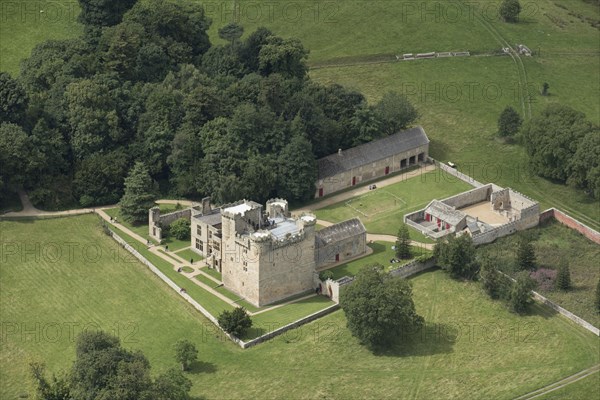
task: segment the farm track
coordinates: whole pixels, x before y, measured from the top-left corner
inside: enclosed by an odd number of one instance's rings
[[[594,374],[600,372],[600,364],[591,367],[558,381],[529,393],[516,398],[513,400],[529,400],[537,398],[551,392],[562,388],[578,381]]]
[[[501,46],[510,49],[510,55],[514,62],[517,70],[518,78],[520,87],[519,96],[523,113],[526,117],[526,119],[530,119],[532,114],[531,107],[531,103],[528,91],[528,83],[527,72],[520,56],[510,44],[494,26],[487,21],[485,19],[479,12],[475,12],[474,15],[477,20],[492,36]],[[466,7],[464,0],[454,0],[459,6]]]

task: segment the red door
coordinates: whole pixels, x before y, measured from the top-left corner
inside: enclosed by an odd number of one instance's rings
[[[385,169],[385,175],[389,174],[390,169],[389,166],[386,166]]]
[[[323,197],[324,193],[324,192],[323,188],[319,188],[319,197]]]
[[[356,177],[353,177],[352,180],[352,186],[356,185]]]
[[[340,253],[336,254],[335,259],[336,262],[339,262],[339,257],[340,259],[339,254]]]

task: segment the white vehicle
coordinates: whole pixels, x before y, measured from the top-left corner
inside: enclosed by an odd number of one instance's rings
[[[456,164],[450,161],[446,164],[449,164],[447,165],[453,168],[456,168]]]

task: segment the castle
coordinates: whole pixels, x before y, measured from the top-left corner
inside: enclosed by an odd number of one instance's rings
[[[276,302],[294,295],[314,290],[317,270],[331,264],[353,258],[367,252],[366,230],[363,224],[356,218],[316,231],[317,218],[311,214],[292,217],[286,200],[274,199],[267,201],[264,210],[262,205],[245,199],[213,209],[209,198],[204,198],[201,205],[161,216],[158,207],[151,209],[149,232],[155,238],[161,234],[162,228],[178,218],[191,218],[191,249],[205,258],[205,264],[221,273],[224,287],[258,307]]]

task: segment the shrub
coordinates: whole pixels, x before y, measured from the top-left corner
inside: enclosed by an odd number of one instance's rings
[[[328,279],[333,279],[334,275],[334,273],[330,270],[326,270],[319,273],[319,278],[321,281],[325,281]]]
[[[543,291],[551,291],[554,287],[557,271],[552,269],[540,268],[529,275],[535,281],[538,288]]]
[[[252,320],[243,307],[239,307],[230,312],[226,310],[221,313],[218,318],[219,325],[228,333],[233,335],[239,338],[239,337],[243,336],[252,325]]]
[[[173,236],[179,240],[189,240],[191,233],[190,228],[191,230],[191,224],[189,220],[185,218],[180,218],[172,223],[169,227],[169,234]]]
[[[520,271],[527,270],[532,271],[536,269],[536,258],[534,249],[531,241],[525,238],[522,238],[519,243],[517,251],[517,257],[516,262],[518,267]]]
[[[531,294],[531,290],[535,287],[535,282],[530,277],[528,272],[523,271],[518,274],[510,292],[509,303],[511,310],[520,314],[526,312],[529,306],[533,301]]]

